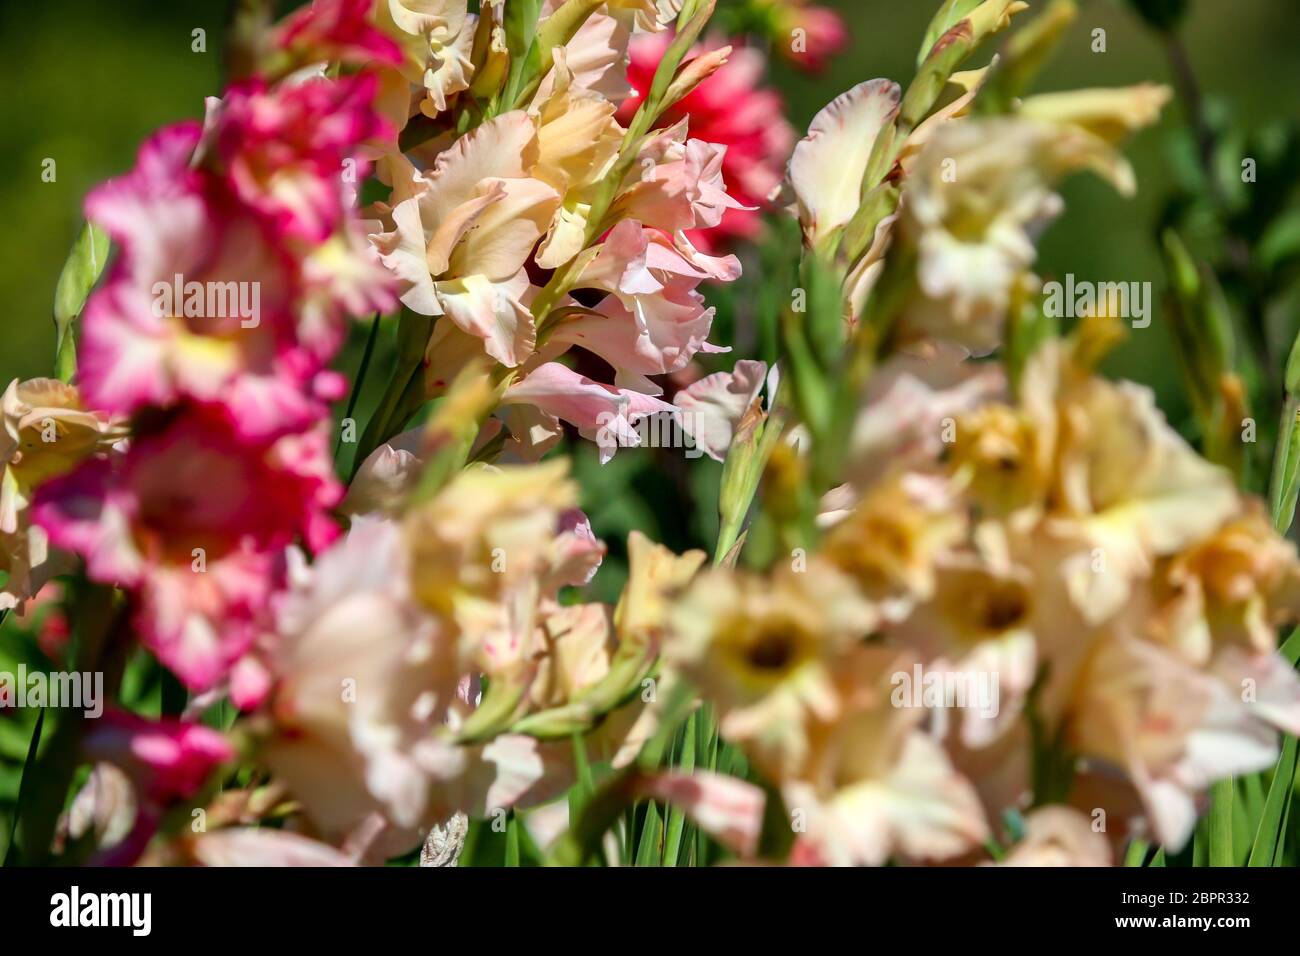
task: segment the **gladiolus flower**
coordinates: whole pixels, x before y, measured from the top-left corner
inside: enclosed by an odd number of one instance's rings
[[[778,54],[800,68],[815,73],[823,71],[829,59],[844,51],[849,43],[848,26],[837,11],[811,3],[807,0],[768,0],[773,46]]]
[[[1013,867],[1109,867],[1113,862],[1111,849],[1105,835],[1094,830],[1093,821],[1077,810],[1059,806],[1046,806],[1029,813],[1025,821],[1025,835],[998,865]]]
[[[664,647],[666,660],[701,687],[719,709],[721,731],[730,739],[745,746],[759,765],[777,779],[783,779],[807,757],[809,725],[815,719],[832,720],[839,706],[832,682],[833,661],[855,640],[871,631],[874,614],[845,578],[826,565],[803,572],[782,573],[770,580],[717,569],[698,578],[683,594],[670,614],[670,636]]]
[[[739,206],[726,209],[717,230],[691,232],[692,243],[704,249],[717,248],[737,239],[754,238],[761,229],[761,217],[752,210],[764,204],[783,179],[782,165],[794,144],[795,132],[783,118],[779,94],[760,85],[765,66],[763,55],[754,48],[735,48],[726,63],[667,111],[661,122],[668,126],[688,117],[692,136],[721,150],[721,170]],[[630,47],[631,59],[628,76],[635,93],[620,109],[620,118],[628,120],[649,90],[656,69],[673,38],[666,32],[635,37]]]
[[[299,537],[315,549],[326,545],[334,533],[325,511],[339,500],[339,488],[330,474],[324,435],[293,436],[252,447],[240,439],[228,420],[213,411],[186,410],[155,431],[137,435],[119,460],[95,459],[40,487],[33,514],[55,545],[82,555],[93,580],[139,590],[138,619],[142,640],[193,689],[206,689],[218,683],[250,647],[269,599],[283,573],[281,552]]]
[[[119,425],[83,409],[77,389],[53,379],[35,379],[24,382],[12,380],[0,401],[3,429],[0,433],[0,570],[8,576],[0,589],[0,610],[19,608],[39,591],[57,568],[49,553],[45,529],[31,522],[30,505],[39,485],[70,471],[91,455],[104,451],[124,434]]]
[[[396,43],[377,28],[370,18],[375,7],[387,5],[387,0],[313,0],[310,4],[295,11],[277,27],[272,42],[278,48],[290,54],[296,63],[303,64],[338,61],[362,64],[377,62],[396,65],[400,61],[401,53]]]
[[[372,101],[376,91],[374,77],[362,76],[335,80],[318,79],[269,89],[257,80],[231,88],[213,108],[212,127],[214,159],[227,175],[236,198],[264,218],[275,234],[310,244],[320,243],[336,231],[346,211],[342,197],[345,183],[360,183],[366,171],[355,153],[359,144],[386,135],[385,122],[373,112]]]
[[[194,795],[217,766],[234,758],[235,750],[220,733],[203,725],[170,719],[151,720],[118,710],[108,710],[83,741],[83,749],[89,758],[114,763],[131,777],[143,799],[159,806]]]

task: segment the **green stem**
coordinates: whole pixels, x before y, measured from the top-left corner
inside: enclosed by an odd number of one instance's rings
[[[352,419],[371,361],[380,323],[380,317],[377,313],[373,318],[358,370],[354,379],[344,417],[346,419]],[[336,461],[342,449],[343,438],[341,430],[334,453]]]
[[[30,801],[30,788],[35,785],[32,782],[46,714],[46,710],[42,708],[38,714],[29,744],[20,781],[17,804],[15,808],[3,865],[9,866],[19,861],[16,849],[18,825],[20,818],[19,809]]]
[[[425,352],[433,327],[434,318],[403,309],[398,322],[398,353],[396,365],[377,408],[366,428],[354,459],[351,472],[353,478],[361,465],[375,449],[395,436],[423,403],[425,398],[423,374]]]
[[[82,711],[74,709],[62,714],[45,750],[38,755],[35,766],[25,773],[21,785],[21,797],[17,812],[19,816],[15,837],[22,865],[39,865],[49,861],[58,820],[64,808],[71,783],[80,761],[80,744],[86,718]],[[91,584],[76,602],[74,619],[81,627],[76,669],[84,672],[107,671],[113,644],[127,640],[128,612],[126,605],[118,602],[113,589]],[[114,688],[121,673],[106,674],[104,687]]]

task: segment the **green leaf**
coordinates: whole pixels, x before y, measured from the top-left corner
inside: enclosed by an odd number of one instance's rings
[[[1262,812],[1264,803],[1263,774],[1257,773],[1241,778],[1241,789],[1239,795],[1239,805],[1242,811],[1242,815],[1252,830],[1257,826],[1259,816]],[[1248,841],[1242,840],[1240,845],[1245,846]]]
[[[28,802],[30,789],[34,785],[33,772],[42,735],[46,709],[41,707],[33,730],[22,773],[17,807],[14,812],[3,865],[8,866],[18,859],[14,856],[18,824],[20,817],[20,808]]]
[[[1209,865],[1216,867],[1231,867],[1236,865],[1233,850],[1233,811],[1235,792],[1235,785],[1232,777],[1216,782],[1211,789],[1212,801],[1209,818],[1209,844],[1208,851]]]
[[[1286,835],[1290,829],[1289,823],[1292,804],[1289,800],[1284,811],[1281,823],[1280,832],[1284,835],[1278,840],[1274,855],[1272,864],[1273,868],[1285,866],[1286,854]],[[1291,789],[1294,789],[1294,781]]]
[[[710,772],[717,772],[720,753],[720,740],[711,707],[707,704],[703,704],[698,712],[699,718],[697,726],[699,731],[699,739],[697,746],[704,757],[701,763],[702,768]],[[715,846],[703,830],[696,828],[695,837],[695,851],[694,866],[708,866]]]
[[[353,474],[373,451],[400,432],[405,424],[424,402],[423,364],[425,351],[433,328],[434,319],[403,308],[397,324],[397,357],[384,393],[365,430],[354,455],[352,468]]]
[[[1284,386],[1288,393],[1300,393],[1300,336],[1298,336],[1292,346],[1285,369]]]
[[[1288,212],[1272,223],[1262,238],[1256,251],[1261,267],[1268,272],[1274,270],[1287,261],[1300,256],[1300,209]]]
[[[520,864],[520,823],[515,813],[511,812],[507,826],[505,859],[503,864],[507,867],[518,868]]]
[[[507,855],[509,825],[499,830],[495,827],[492,818],[481,820],[470,820],[465,840],[456,866],[463,867],[499,867],[503,865]]]
[[[1196,868],[1209,867],[1210,825],[1208,816],[1199,820],[1196,826],[1192,842],[1192,860],[1191,865]]]
[[[596,789],[593,773],[587,755],[585,741],[580,733],[573,733],[572,738],[576,783],[570,788],[568,797],[570,821],[578,821]]]
[[[639,867],[655,867],[660,865],[660,855],[659,850],[662,828],[656,804],[652,801],[646,805],[646,812],[638,843],[635,865]]]
[[[354,419],[355,411],[370,365],[378,335],[381,316],[377,313],[373,318],[356,374],[353,382],[343,419],[345,420]],[[335,447],[334,456],[336,463],[342,449],[344,434],[344,429],[340,428],[339,435]]]
[[[1294,667],[1300,662],[1300,627],[1296,627],[1279,649],[1280,655],[1289,663]]]
[[[82,711],[74,709],[60,713],[47,745],[41,749],[33,766],[24,773],[16,837],[26,864],[36,865],[48,861],[59,816],[63,810],[81,758],[80,739],[87,718]],[[73,621],[77,648],[74,669],[93,671],[101,669],[105,648],[123,635],[127,620],[126,607],[117,600],[113,590],[102,585],[78,586],[68,617]],[[117,688],[115,680],[108,691],[116,696]]]
[[[1293,394],[1287,394],[1282,411],[1269,488],[1270,515],[1275,531],[1285,536],[1293,522],[1300,486],[1300,428],[1296,427],[1297,417],[1300,413],[1300,398]]]
[[[686,820],[686,816],[679,806],[672,806],[668,812],[668,821],[665,833],[665,841],[663,865],[669,867],[678,865],[680,857]],[[675,764],[675,769],[689,773],[695,766],[697,714],[692,713],[685,723],[681,753]]]
[[[95,283],[102,273],[109,253],[110,243],[107,234],[87,221],[76,239],[61,272],[56,286],[53,315],[56,331],[56,376],[63,381],[70,381],[76,369],[74,323],[79,315]]]
[[[1134,840],[1129,844],[1124,861],[1124,867],[1142,867],[1150,848],[1150,844],[1142,840]]]
[[[1247,864],[1252,867],[1272,866],[1283,835],[1283,824],[1292,797],[1297,757],[1297,738],[1287,735],[1284,740],[1280,757],[1275,769]]]

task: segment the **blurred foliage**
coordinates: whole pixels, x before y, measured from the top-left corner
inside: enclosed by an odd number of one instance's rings
[[[1157,30],[1168,30],[1179,26],[1188,12],[1190,0],[1130,0],[1131,5],[1148,24]]]

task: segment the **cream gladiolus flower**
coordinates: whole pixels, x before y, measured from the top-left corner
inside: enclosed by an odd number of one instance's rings
[[[454,698],[459,676],[455,636],[416,602],[410,588],[407,550],[401,528],[378,518],[358,517],[347,537],[308,568],[299,569],[296,583],[279,616],[272,672],[279,678],[268,706],[275,730],[263,746],[264,759],[306,806],[309,815],[326,834],[343,835],[376,811],[399,830],[415,830],[438,819],[430,794],[436,782],[463,772],[465,757],[436,735]]]
[[[1028,814],[1025,820],[1025,835],[998,865],[1012,867],[1107,867],[1113,865],[1112,851],[1104,833],[1094,830],[1093,821],[1074,808],[1053,805],[1042,807]]]
[[[974,748],[987,746],[1018,721],[1037,674],[1040,638],[1063,626],[1060,616],[1043,599],[1044,593],[1028,570],[1012,564],[1002,567],[964,553],[942,560],[937,569],[933,597],[918,607],[906,620],[886,632],[893,643],[923,653],[929,670],[962,677],[964,697],[956,702],[959,712],[955,718],[963,746]],[[945,721],[950,702],[945,700],[942,709],[936,711],[936,722]]]
[[[406,81],[422,88],[421,112],[433,117],[447,109],[449,97],[468,88],[474,72],[471,55],[478,17],[469,14],[467,0],[379,0],[376,20],[398,43],[404,57],[400,72]]]
[[[1113,384],[1096,377],[1067,385],[1058,398],[1059,443],[1051,512],[1046,525],[1049,535],[1076,549],[1062,566],[1073,601],[1091,622],[1099,622],[1117,611],[1127,598],[1132,579],[1150,574],[1155,558],[1170,556],[1217,529],[1237,508],[1238,496],[1230,473],[1201,459],[1170,427],[1156,408],[1151,390],[1129,383]]]
[[[808,245],[815,247],[824,242],[852,219],[860,205],[863,181],[876,139],[897,115],[901,97],[899,86],[882,78],[860,84],[832,101],[814,118],[807,136],[796,146],[789,165],[789,181],[796,198],[796,210]]]
[[[870,628],[874,615],[847,578],[828,566],[813,566],[803,572],[780,572],[767,579],[722,569],[703,573],[684,593],[669,614],[669,635],[664,647],[665,660],[701,689],[718,708],[721,733],[745,748],[759,765],[775,779],[784,779],[807,758],[809,726],[813,720],[829,721],[838,713],[839,701],[833,686],[833,663]]]
[[[1271,655],[1276,645],[1277,628],[1300,615],[1300,568],[1294,544],[1277,535],[1258,501],[1242,501],[1241,512],[1212,534],[1171,559],[1162,572],[1167,595],[1168,634],[1180,636],[1179,646],[1196,664],[1207,664],[1215,648],[1232,645],[1254,653]]]
[[[918,601],[928,599],[933,592],[937,562],[963,539],[966,532],[965,516],[957,510],[953,490],[941,477],[917,473],[899,472],[877,483],[842,520],[830,529],[822,545],[821,557],[851,578],[864,596],[878,609],[877,619],[896,621],[907,617]]]
[[[1035,95],[1024,99],[1017,112],[1023,117],[1059,124],[1079,127],[1112,144],[1117,144],[1129,135],[1158,121],[1162,110],[1172,96],[1172,90],[1167,86],[1145,83],[1131,87],[1111,89],[1091,89]]]
[[[409,513],[406,526],[415,562],[413,570],[416,593],[432,610],[448,610],[457,593],[496,596],[507,586],[542,571],[563,512],[576,506],[576,487],[568,477],[568,461],[559,459],[540,466],[474,467],[461,474],[429,502]]]
[[[1137,789],[1157,838],[1173,851],[1181,848],[1192,833],[1203,793],[1214,780],[1260,771],[1274,765],[1278,751],[1276,734],[1242,698],[1241,688],[1194,667],[1155,645],[1118,632],[1100,643],[1076,682],[1077,690],[1069,708],[1066,745],[1075,752],[1122,768]],[[1300,689],[1292,690],[1291,714],[1299,713]]]
[[[904,188],[899,229],[918,254],[917,279],[922,297],[905,312],[903,337],[931,337],[957,342],[976,352],[987,352],[1001,341],[1004,320],[1036,257],[1033,236],[1062,209],[1053,185],[1069,171],[1088,168],[1108,179],[1123,194],[1133,192],[1133,174],[1125,161],[1103,140],[1081,128],[1012,117],[949,122],[938,129],[921,152]]]
[[[48,539],[43,529],[30,523],[29,512],[33,494],[42,482],[69,472],[84,459],[107,448],[124,436],[125,429],[83,408],[76,388],[54,379],[34,379],[22,382],[16,379],[9,384],[0,400],[3,430],[0,434],[0,570],[7,578],[0,586],[0,609],[20,608],[56,571],[49,550]]]
[[[897,674],[909,672],[916,658],[881,647],[860,647],[836,668],[835,690],[842,705],[833,718],[820,721],[810,730],[811,746],[798,770],[783,779],[781,790],[797,836],[792,858],[796,862],[842,866],[881,865],[894,857],[912,861],[944,860],[968,852],[989,838],[989,830],[974,787],[955,770],[939,743],[921,729],[925,709],[894,705],[890,688]]]
[[[1005,371],[995,365],[969,363],[962,349],[943,343],[926,343],[891,356],[870,378],[864,400],[854,422],[845,476],[855,487],[864,490],[887,476],[891,470],[905,467],[920,471],[937,467],[945,451],[953,455],[969,434],[965,413],[990,407],[987,403],[1005,394],[1007,388]]]
[[[514,111],[485,123],[440,154],[429,172],[420,172],[399,152],[385,158],[393,183],[393,205],[386,211],[392,230],[370,236],[385,263],[407,286],[401,301],[423,315],[445,315],[460,331],[482,340],[485,353],[507,367],[517,367],[533,353],[537,335],[525,298],[530,287],[524,267],[559,206],[560,196],[552,187],[533,176],[541,155],[537,126],[524,111]]]
[[[577,86],[562,47],[557,54],[548,96],[538,100],[531,111],[537,122],[540,152],[534,175],[554,188],[563,199],[538,251],[537,262],[542,268],[556,268],[575,257],[586,245],[587,218],[593,198],[593,187],[602,182],[617,159],[624,132],[615,119],[616,105],[605,97]]]
[[[422,468],[418,455],[424,438],[424,428],[406,431],[375,450],[359,467],[340,506],[340,511],[349,515],[380,513],[391,515],[398,514],[407,497],[417,486]]]
[[[998,403],[982,406],[957,419],[950,458],[955,481],[964,487],[966,495],[979,506],[984,515],[1018,524],[1039,519],[1046,502],[1052,476],[1054,444],[1051,433],[1045,435],[1022,409]]]
[[[428,828],[458,810],[484,816],[529,796],[546,772],[536,741],[505,734],[482,746],[457,746],[451,736],[464,713],[459,693],[464,685],[455,630],[419,604],[411,590],[410,551],[403,528],[388,520],[367,516],[356,519],[348,536],[309,567],[297,568],[293,587],[278,612],[271,670],[276,679],[267,710],[269,726],[260,738],[259,754],[304,805],[308,817],[322,833],[336,840],[382,823],[376,846],[381,858],[412,846]]]
[[[581,604],[554,609],[540,626],[538,645],[533,654],[537,668],[529,689],[530,702],[537,709],[561,706],[570,702],[582,691],[593,686],[609,672],[610,662],[617,647],[611,620],[611,609],[601,604]]]
[[[636,641],[657,648],[662,639],[673,599],[690,583],[708,558],[703,551],[693,550],[680,555],[652,541],[640,532],[634,531],[628,537],[629,577],[615,612],[615,623],[622,642]]]

